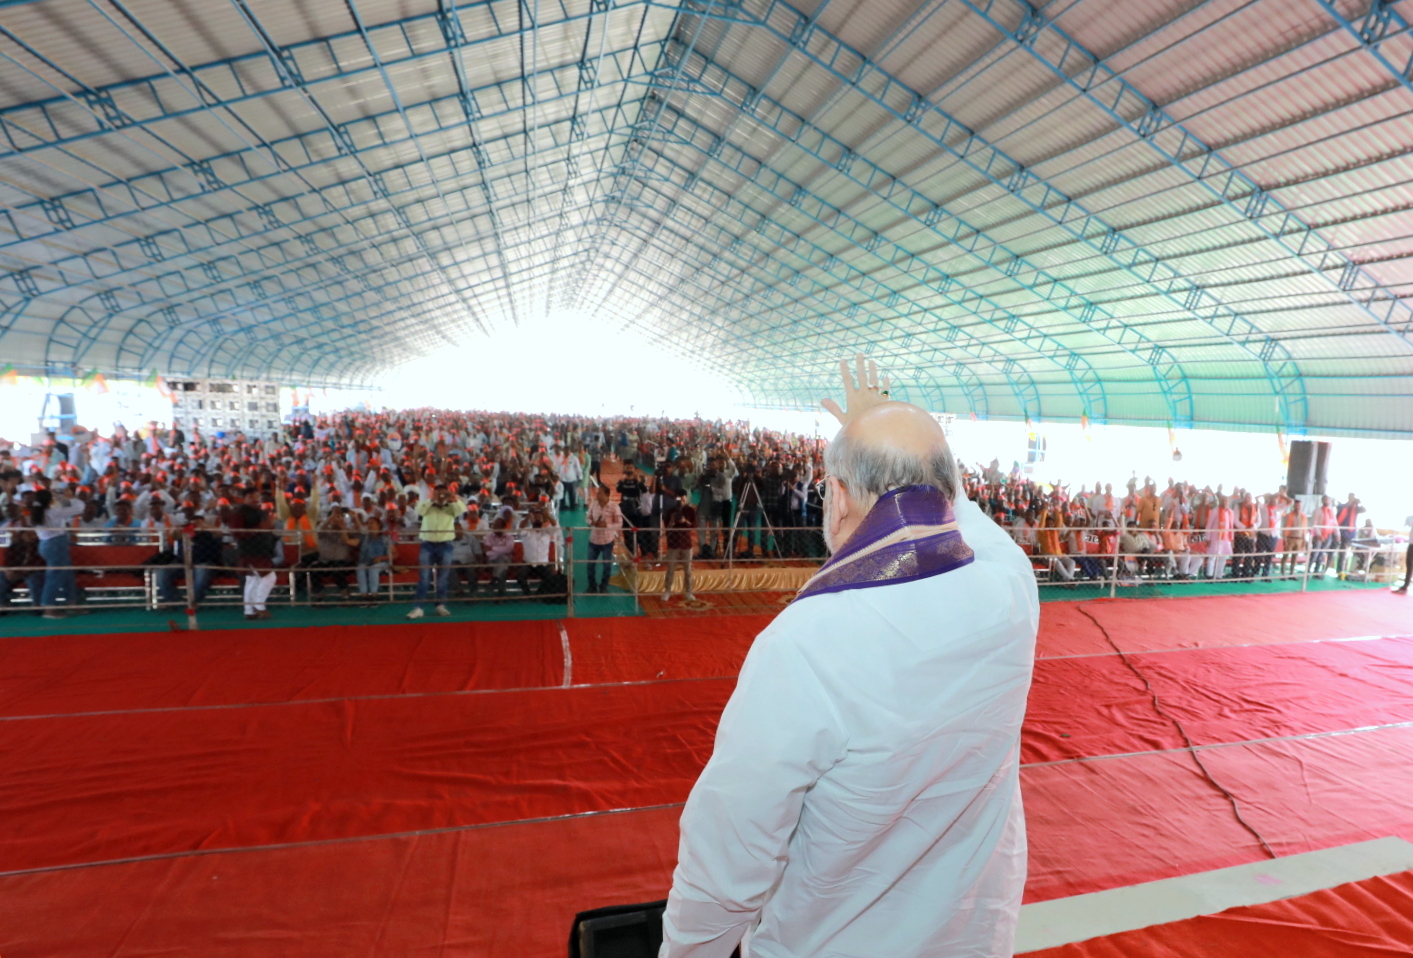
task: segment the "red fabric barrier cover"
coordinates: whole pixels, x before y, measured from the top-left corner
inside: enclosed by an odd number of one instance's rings
[[[1080,757],[1180,748],[1185,744],[1173,722],[1158,713],[1145,686],[1116,655],[1036,661],[1022,734],[1022,759],[1024,763],[1047,762]],[[1237,722],[1226,723],[1238,738],[1247,738]]]
[[[144,955],[196,950],[214,958],[252,954],[339,958],[351,954],[437,955],[442,954],[556,956],[562,953],[573,913],[602,905],[651,900],[665,896],[676,854],[678,807],[552,821],[495,826],[445,833],[205,855],[0,877],[0,899],[6,912],[26,920],[0,922],[0,952],[8,958]],[[1249,910],[1285,924],[1235,931],[1223,925],[1221,935],[1279,933],[1305,936],[1301,923],[1340,927],[1330,916],[1363,914],[1393,934],[1398,927],[1369,903],[1392,902],[1395,915],[1408,916],[1406,880],[1387,890],[1376,879],[1332,891],[1343,901],[1315,908],[1330,892]],[[1037,954],[1049,958],[1167,955],[1155,943],[1191,942],[1209,947],[1207,951],[1174,952],[1172,958],[1277,954],[1293,958],[1324,958],[1344,951],[1303,950],[1283,937],[1280,948],[1254,947],[1243,937],[1243,951],[1211,951],[1207,939],[1193,939],[1187,922],[1136,932],[1136,948],[1123,935]],[[1026,772],[1027,805],[1031,807],[1032,876],[1027,901],[1053,897],[1052,869],[1037,868],[1037,859],[1092,858],[1083,829],[1095,820],[1086,814],[1076,828],[1054,829],[1061,807],[1052,801],[1036,811],[1035,775]],[[1151,850],[1141,853],[1149,879],[1261,858],[1257,849],[1244,854],[1200,860],[1189,852],[1164,868]],[[1200,789],[1169,797],[1194,799],[1203,811],[1183,819],[1200,827],[1197,837],[1240,839],[1208,826],[1221,820],[1221,808],[1207,802]],[[1071,797],[1128,777],[1105,775],[1062,788]],[[1142,810],[1172,817],[1159,798]],[[1108,951],[1082,950],[1105,942],[1125,947]]]
[[[1166,715],[1180,722],[1195,744],[1214,744],[1342,730],[1413,720],[1413,639],[1391,638],[1349,642],[1323,642],[1207,649],[1129,656],[1134,665],[1152,684]],[[1146,688],[1117,655],[1037,661],[1023,736],[1023,762],[1036,762],[1181,747],[1185,744],[1175,725],[1158,713]]]
[[[0,716],[29,715],[288,701],[334,697],[556,686],[563,680],[563,654],[558,629],[553,620],[497,623],[408,623],[395,626],[354,626],[184,633],[163,632],[111,635],[19,637],[0,640],[5,666],[0,678]]]
[[[1290,741],[1204,749],[1201,756],[1218,781],[1235,794],[1247,819],[1281,856],[1392,835],[1413,841],[1413,727],[1400,727]]]
[[[122,546],[110,545],[84,546],[71,546],[70,551],[71,564],[75,566],[112,567],[117,566],[140,566],[159,551],[155,544]]]
[[[1199,650],[1131,657],[1139,670],[1152,682],[1166,712],[1181,722],[1195,744],[1209,744],[1341,730],[1413,720],[1413,638],[1392,638],[1349,642],[1314,642],[1275,646]]]
[[[189,850],[276,844],[515,820],[683,801],[711,750],[715,726],[735,681],[726,679],[596,688],[479,693],[201,710],[151,712],[0,722],[5,787],[0,793],[0,863],[5,871]]]
[[[1238,824],[1228,800],[1201,777],[1190,754],[1184,751],[1033,767],[1022,772],[1031,854],[1027,901],[1055,898],[1267,858],[1253,837]],[[1413,728],[1391,728],[1297,740],[1202,749],[1201,758],[1217,782],[1234,794],[1246,821],[1282,856],[1392,835],[1413,841]]]
[[[101,575],[79,569],[75,571],[77,585],[84,588],[108,586],[129,588],[142,585],[144,578],[143,563],[159,551],[155,544],[136,546],[70,546],[70,561],[72,565],[104,570]]]
[[[771,615],[688,618],[612,618],[564,620],[573,658],[573,683],[586,684],[700,677],[735,677],[756,635],[774,619]]]
[[[1393,636],[1413,633],[1413,620],[1407,600],[1380,589],[1329,592],[1130,600],[1102,600],[1079,604],[1097,617],[1124,652],[1135,652],[1185,648],[1204,648],[1256,644],[1273,644],[1365,636]]]
[[[1057,601],[1042,603],[1036,652],[1037,658],[1101,654],[1111,654],[1113,650],[1093,621],[1081,612],[1079,608],[1091,606],[1093,602],[1068,602]]]
[[[1253,837],[1238,823],[1226,798],[1203,777],[1190,753],[1183,751],[1025,768],[1021,774],[1030,853],[1026,901],[1047,900],[1260,860],[1267,857]],[[1281,782],[1275,787],[1286,791],[1299,786],[1294,782]]]
[[[183,850],[297,842],[682,801],[710,749],[712,730],[734,682],[724,679],[602,688],[452,695],[0,722],[0,868],[7,870]],[[0,922],[0,954],[145,954],[201,947],[201,954],[561,954],[572,911],[607,903],[658,898],[666,891],[679,809],[421,835],[0,877],[0,907],[26,920]],[[465,626],[370,627],[367,638],[337,629],[250,632],[3,640],[0,710],[7,714],[71,711],[105,700],[115,709],[428,691],[489,681],[514,669],[541,685],[561,682],[558,622],[483,624],[471,641],[446,637]],[[1041,900],[1262,859],[1264,854],[1187,752],[1170,752],[1027,768],[1021,773],[1032,849],[1027,900]],[[1246,729],[1300,729],[1399,714],[1408,643],[1390,641],[1187,652],[1136,657],[1164,700],[1202,741],[1247,737]],[[1236,793],[1244,815],[1282,855],[1390,834],[1413,837],[1413,729],[1391,730],[1202,750],[1217,781]],[[1117,658],[1102,656],[1040,663],[1026,736],[1028,756],[1163,746],[1167,735]],[[734,671],[764,616],[728,619],[568,621],[577,683]],[[1270,632],[1273,607],[1221,598],[1095,603],[1113,633],[1141,646],[1221,631],[1230,645]],[[1386,632],[1368,625],[1403,608],[1363,592],[1239,598],[1302,602],[1315,623],[1276,622],[1288,640]],[[1041,647],[1108,650],[1097,630],[1072,606],[1046,604]]]
[[[1413,954],[1413,871],[1342,885],[1303,896],[1142,929],[1027,954],[1029,958],[1245,958],[1262,955],[1278,955],[1284,958],[1381,958]]]
[[[1085,611],[1096,616],[1124,652],[1289,643],[1375,635],[1386,636],[1413,635],[1413,622],[1408,601],[1377,590],[1181,598],[1093,600],[1081,602],[1047,602],[1042,605],[1036,655],[1041,658],[1112,654],[1114,650]],[[725,637],[753,637],[775,617],[771,615],[742,615],[703,620],[703,626]],[[637,629],[652,629],[655,636],[663,634],[657,626],[641,624],[638,619],[565,620],[574,637],[583,629],[615,634],[643,635]]]
[[[350,956],[563,958],[573,915],[585,909],[665,898],[675,862],[679,807],[535,823],[495,826],[454,832],[172,858],[0,878],[0,952],[7,958],[100,958],[197,954],[205,958],[346,958]]]

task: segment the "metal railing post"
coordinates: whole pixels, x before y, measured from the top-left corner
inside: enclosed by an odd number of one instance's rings
[[[572,529],[567,529],[565,537],[564,558],[564,565],[566,581],[566,617],[571,618],[575,617],[575,607],[574,600],[575,582],[573,564],[573,548],[574,538]]]
[[[192,553],[192,535],[189,529],[183,528],[182,533],[183,555],[186,589],[188,627],[189,631],[199,631],[196,606],[195,571],[194,559]]]

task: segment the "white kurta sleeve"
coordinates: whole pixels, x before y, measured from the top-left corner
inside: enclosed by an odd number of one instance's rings
[[[809,663],[789,635],[770,635],[774,627],[758,639],[742,670],[736,690],[724,710],[716,736],[714,754],[695,785],[682,815],[678,864],[664,919],[664,941],[659,958],[726,958],[754,921],[788,861],[788,844],[799,818],[806,791],[844,755],[846,737],[839,716]]]

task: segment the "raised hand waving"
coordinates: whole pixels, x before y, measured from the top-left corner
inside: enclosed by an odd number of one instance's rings
[[[831,397],[822,400],[823,407],[836,417],[842,425],[847,425],[864,411],[889,400],[890,381],[886,375],[880,380],[876,364],[859,352],[854,359],[855,371],[851,371],[848,360],[840,360],[845,402],[843,410]]]

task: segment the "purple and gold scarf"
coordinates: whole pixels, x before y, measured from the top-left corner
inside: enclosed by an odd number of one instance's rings
[[[796,596],[796,600],[814,595],[902,583],[949,572],[973,562],[974,554],[961,537],[950,501],[934,486],[916,485],[886,492],[875,504],[845,545],[810,578]]]

